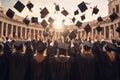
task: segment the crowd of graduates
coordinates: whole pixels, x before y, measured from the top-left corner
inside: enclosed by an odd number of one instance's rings
[[[69,38],[68,37],[64,37],[61,35],[60,39],[56,38],[55,34],[48,38],[46,37],[43,39],[36,40],[29,37],[28,40],[24,41],[16,40],[11,35],[7,38],[2,40],[0,43],[0,80],[120,80],[120,40],[116,39],[112,39],[111,41],[100,40],[96,40],[92,41],[90,39],[88,40],[75,39],[74,33],[73,33],[69,35],[70,40],[65,38]]]

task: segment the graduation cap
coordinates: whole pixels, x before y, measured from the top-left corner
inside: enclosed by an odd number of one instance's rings
[[[110,52],[111,51],[116,51],[116,48],[114,44],[108,42],[104,47],[106,50]]]
[[[45,18],[49,13],[48,9],[46,7],[43,9],[41,9],[40,14],[41,14],[41,18]]]
[[[71,19],[73,23],[76,21],[76,18],[74,17]]]
[[[119,47],[120,45],[120,40],[118,39],[117,38],[116,42]]]
[[[70,13],[66,12],[68,11],[63,8],[63,11],[60,12],[65,16],[66,16]]]
[[[41,23],[41,25],[44,27],[42,28],[46,28],[48,24],[46,21],[47,20],[43,20]]]
[[[82,22],[85,18],[85,14],[81,16],[81,17]]]
[[[8,9],[6,13],[7,17],[11,18],[11,20],[14,16],[15,12],[13,10],[9,9]]]
[[[82,22],[78,21],[77,20],[76,26],[79,27],[82,25]]]
[[[114,45],[116,43],[116,39],[113,39],[111,40]]]
[[[17,1],[17,2],[14,6],[14,8],[20,12],[22,12],[22,11],[25,7],[25,5],[19,1]]]
[[[69,37],[71,40],[76,38],[76,34],[74,30],[70,33]]]
[[[37,41],[35,46],[37,51],[40,53],[38,54],[42,54],[45,49],[46,49],[46,45],[40,40],[41,41]]]
[[[54,19],[51,17],[49,17],[48,21],[51,25],[52,24],[54,23]]]
[[[31,19],[32,23],[38,23],[38,17],[32,17]]]
[[[23,47],[23,42],[21,41],[15,41],[13,44],[15,49],[17,50],[21,50]]]
[[[78,15],[79,14],[79,10],[75,10],[77,11],[74,11],[74,15]]]
[[[99,22],[102,22],[103,20],[101,16],[97,18],[98,23]]]
[[[23,23],[26,23],[24,24],[29,25],[30,21],[27,17],[29,16],[27,16],[23,19]]]
[[[87,24],[84,29],[86,32],[87,33],[91,31],[91,28],[89,24]]]
[[[90,50],[92,48],[92,44],[88,41],[85,41],[83,45],[83,48],[86,50]]]
[[[88,8],[86,5],[86,3],[84,1],[82,2],[78,5],[78,9],[79,8],[81,12],[85,12]]]
[[[4,53],[10,53],[11,49],[11,47],[10,42],[6,42],[4,45],[4,49],[2,49],[6,52]]]
[[[110,21],[114,21],[118,16],[117,13],[114,12],[108,17],[112,20]]]
[[[94,14],[98,14],[99,10],[97,7],[97,6],[93,8],[92,15]]]
[[[97,32],[103,31],[102,30],[102,28],[99,24],[96,28]]]
[[[58,48],[68,50],[69,49],[69,45],[66,43],[64,43],[58,42]]]
[[[30,10],[34,7],[33,2],[32,4],[29,0],[27,4],[28,5],[26,5],[30,12],[31,11],[32,13],[32,10]]]
[[[55,8],[56,11],[60,11],[59,5],[58,5],[55,3],[54,2]]]
[[[120,32],[120,27],[117,27],[116,30],[119,34]]]

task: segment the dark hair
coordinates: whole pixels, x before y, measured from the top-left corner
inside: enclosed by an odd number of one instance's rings
[[[84,45],[83,48],[87,51],[91,50],[91,47],[90,47],[86,45]]]
[[[108,45],[103,46],[105,47],[105,51],[106,49],[109,53],[110,52],[113,50],[109,48]]]
[[[40,53],[41,55],[46,48],[46,46],[41,40],[37,42],[36,45],[36,49],[39,53],[39,55]]]
[[[58,51],[59,54],[57,55],[66,55],[66,49],[59,48],[59,53]]]
[[[87,51],[91,50],[92,44],[90,42],[86,41],[85,41],[83,45],[83,48]]]
[[[21,45],[17,47],[16,45],[15,48],[17,51],[18,49],[18,51],[23,49],[23,44],[21,44]]]

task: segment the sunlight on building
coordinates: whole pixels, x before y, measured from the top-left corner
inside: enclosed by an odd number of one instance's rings
[[[63,25],[61,20],[56,20],[54,23],[54,27],[52,28],[57,29],[63,29]]]

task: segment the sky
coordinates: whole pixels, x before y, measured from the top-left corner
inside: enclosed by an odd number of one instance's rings
[[[62,23],[60,22],[64,19],[65,20],[65,24],[75,24],[71,22],[71,18],[75,17],[76,18],[76,22],[77,21],[85,22],[95,20],[97,19],[97,17],[101,16],[103,17],[108,15],[108,0],[34,0],[30,0],[34,5],[33,10],[32,8],[33,12],[29,12],[29,11],[26,6],[25,9],[20,13],[13,7],[18,0],[7,0],[2,0],[2,6],[6,11],[9,8],[13,10],[14,12],[15,10],[15,14],[20,15],[18,16],[26,17],[27,14],[30,19],[32,16],[37,17],[39,18],[39,22],[41,22],[43,19],[40,18],[40,10],[41,12],[40,8],[44,9],[42,8],[46,7],[47,7],[47,8],[49,11],[50,12],[49,15],[46,16],[45,20],[48,20],[49,17],[51,17],[55,19],[56,21],[54,22],[58,23]],[[88,10],[83,13],[80,12],[80,10],[79,10],[80,14],[76,16],[74,16],[74,11],[78,9],[77,5],[81,3],[83,1],[86,3],[90,3],[89,4],[88,6],[87,4]],[[98,14],[97,15],[93,15],[92,17],[91,13],[92,15],[92,9],[89,7],[93,7],[96,6],[100,9]],[[58,4],[59,4],[60,8],[61,11],[55,14],[54,13],[55,9],[55,5],[53,4],[54,2]],[[62,9],[63,11],[62,7],[64,7],[69,13],[70,14],[66,17],[64,17],[61,13]],[[84,21],[81,21],[81,20],[80,16],[82,15],[85,14],[86,18]],[[29,0],[19,0],[20,1],[25,5],[26,5]]]

